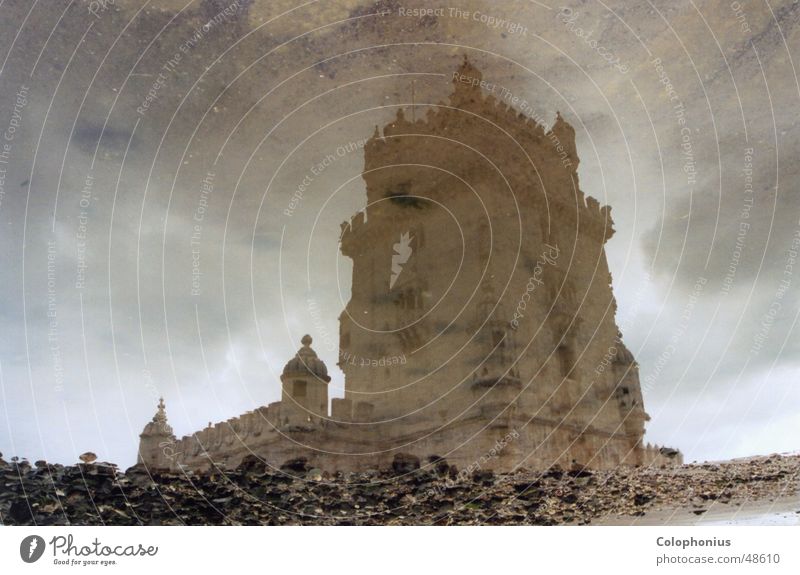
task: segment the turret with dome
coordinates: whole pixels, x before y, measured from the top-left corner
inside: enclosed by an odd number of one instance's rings
[[[301,340],[302,346],[294,357],[285,366],[281,376],[282,388],[281,423],[286,426],[297,426],[301,427],[318,422],[328,416],[328,384],[331,379],[325,364],[311,347],[312,339],[310,335],[306,335]]]

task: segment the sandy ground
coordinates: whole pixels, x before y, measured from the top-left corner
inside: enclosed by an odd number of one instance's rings
[[[773,500],[749,501],[743,503],[721,504],[712,505],[708,510],[698,515],[694,509],[685,507],[659,509],[650,511],[641,516],[628,516],[622,515],[608,516],[592,521],[592,525],[637,525],[650,526],[673,525],[700,526],[800,526],[800,496],[778,498]]]

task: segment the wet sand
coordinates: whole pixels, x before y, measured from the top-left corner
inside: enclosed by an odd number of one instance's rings
[[[711,505],[704,511],[688,507],[666,508],[649,511],[641,516],[611,515],[592,521],[592,525],[631,525],[654,526],[666,525],[679,526],[800,526],[800,496],[784,497],[772,500],[748,501],[742,503],[720,504]]]

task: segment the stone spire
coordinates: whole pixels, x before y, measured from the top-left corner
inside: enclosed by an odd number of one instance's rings
[[[471,63],[465,54],[464,59],[454,75],[452,80],[454,87],[454,91],[451,97],[451,102],[457,104],[468,101],[477,101],[482,99],[481,87],[480,86],[483,78],[481,72]]]
[[[575,140],[576,134],[574,129],[563,117],[557,110],[555,121],[547,134],[552,140],[554,145],[561,145],[566,152],[572,164],[576,169],[579,162]]]
[[[138,462],[154,469],[170,469],[175,462],[175,455],[173,447],[177,441],[172,428],[168,423],[163,396],[159,401],[156,412],[151,421],[146,424],[140,436],[139,453]]]
[[[165,407],[164,399],[161,397],[158,404],[156,413],[151,420],[145,427],[141,435],[149,435],[153,436],[158,435],[170,436],[174,433],[168,422]]]
[[[483,78],[479,69],[470,62],[467,55],[465,54],[462,62],[457,71],[458,76],[453,78],[453,82],[456,87],[465,86],[476,88]],[[467,83],[463,81],[464,77],[474,80],[472,83]]]
[[[154,416],[153,421],[162,423],[166,423],[167,419],[165,408],[165,405],[163,397],[160,397],[156,415]]]

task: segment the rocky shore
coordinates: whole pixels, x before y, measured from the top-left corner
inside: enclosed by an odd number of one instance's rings
[[[743,460],[667,468],[621,468],[611,471],[549,469],[545,472],[524,471],[499,475],[482,470],[468,476],[439,458],[421,462],[410,456],[399,456],[389,470],[329,476],[311,468],[301,459],[288,462],[279,470],[266,468],[258,459],[247,460],[236,470],[204,475],[151,473],[139,465],[122,472],[111,464],[95,462],[68,466],[20,461],[5,462],[0,455],[0,523],[7,525],[488,525],[536,525],[587,524],[618,516],[638,517],[646,512],[669,508],[684,508],[699,516],[716,508],[797,495],[800,484],[800,455],[773,455]]]

